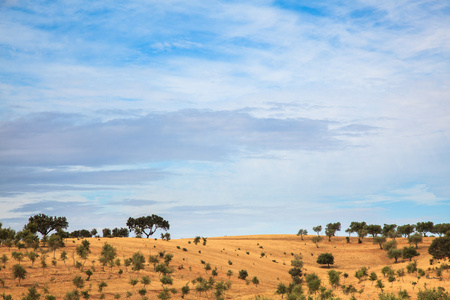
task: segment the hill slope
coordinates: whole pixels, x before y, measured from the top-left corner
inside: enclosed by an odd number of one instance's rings
[[[204,269],[208,262],[212,269],[217,269],[216,281],[231,281],[231,288],[224,293],[227,299],[254,299],[257,294],[273,299],[278,299],[282,297],[274,294],[280,281],[288,285],[292,278],[288,274],[294,254],[301,254],[304,262],[303,275],[314,272],[321,278],[323,286],[331,289],[327,274],[330,269],[323,267],[316,263],[319,253],[329,252],[333,254],[335,262],[331,269],[342,272],[340,284],[353,285],[361,294],[357,293],[355,298],[376,299],[379,292],[368,278],[360,283],[354,275],[357,270],[364,266],[369,268],[369,274],[374,271],[385,286],[385,291],[397,293],[400,289],[406,289],[414,300],[418,290],[440,286],[450,288],[448,270],[443,272],[443,281],[439,280],[433,268],[439,264],[430,265],[430,257],[427,250],[433,238],[424,238],[424,243],[419,245],[420,256],[416,257],[418,267],[427,273],[419,279],[418,273],[410,274],[406,273],[406,266],[411,262],[400,259],[396,265],[378,245],[374,245],[371,238],[366,238],[362,244],[357,244],[357,238],[351,238],[351,243],[347,243],[344,237],[333,237],[330,243],[325,237],[317,246],[311,241],[311,236],[306,236],[303,241],[297,235],[259,235],[255,236],[241,236],[208,238],[206,245],[195,245],[192,238],[167,241],[148,239],[124,238],[89,238],[91,253],[86,261],[83,270],[74,267],[76,261],[83,262],[76,254],[76,246],[81,245],[81,240],[71,239],[66,240],[66,247],[56,251],[56,266],[52,265],[53,253],[49,251],[47,261],[48,267],[42,270],[39,257],[32,267],[30,259],[24,259],[21,263],[26,269],[28,274],[19,287],[11,272],[12,266],[17,263],[10,254],[18,249],[0,248],[0,256],[4,254],[9,258],[5,268],[1,270],[0,275],[6,284],[1,293],[11,294],[14,299],[21,299],[33,283],[38,283],[38,291],[44,295],[44,288],[58,299],[62,299],[67,292],[75,289],[72,280],[75,276],[88,277],[83,271],[95,269],[90,279],[81,290],[88,290],[92,299],[99,299],[101,294],[98,290],[98,283],[104,281],[109,285],[102,290],[106,299],[113,299],[115,295],[120,295],[121,299],[125,299],[127,291],[133,294],[129,299],[141,299],[137,291],[145,287],[140,282],[133,288],[129,278],[138,279],[147,274],[151,279],[151,284],[146,286],[148,299],[155,299],[162,289],[158,274],[148,262],[149,255],[157,255],[161,252],[174,254],[170,266],[174,268],[172,287],[177,289],[177,293],[171,296],[175,299],[181,298],[181,287],[188,284],[190,288],[190,293],[184,299],[196,299],[208,296],[212,298],[213,292],[197,294],[191,280],[201,276],[208,280],[213,271]],[[99,259],[101,248],[106,242],[117,249],[117,256],[121,261],[121,266],[105,267],[103,272]],[[141,252],[146,260],[145,269],[138,272],[124,266],[124,260],[137,252]],[[394,270],[404,268],[406,275],[401,278],[395,275],[395,280],[392,284],[382,275],[381,269],[389,264]],[[333,294],[343,299],[349,299],[352,295],[345,295],[340,288],[336,288]],[[249,282],[238,278],[239,270],[247,269]],[[399,250],[408,245],[406,239],[397,238]],[[67,253],[66,267],[60,258],[60,254],[64,249]],[[260,283],[257,287],[250,281],[256,275]],[[226,274],[229,269],[233,274],[229,279]],[[349,274],[347,279],[342,278],[344,273]],[[118,270],[123,269],[123,274],[119,275]],[[303,291],[307,293],[306,284]],[[417,283],[414,287],[412,281]]]

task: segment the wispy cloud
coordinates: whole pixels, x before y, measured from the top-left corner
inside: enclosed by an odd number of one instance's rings
[[[329,128],[334,122],[301,118],[292,119],[256,118],[248,114],[234,111],[213,111],[185,110],[179,112],[160,114],[149,114],[142,117],[127,119],[117,119],[105,122],[83,122],[84,116],[52,113],[35,114],[2,123],[1,137],[4,142],[1,147],[1,164],[6,165],[39,166],[98,165],[142,163],[160,160],[210,160],[225,159],[240,149],[247,149],[251,151],[286,150],[294,149],[319,151],[336,149],[348,146],[337,139],[342,133],[351,131],[363,134],[372,131],[376,128],[356,124],[352,127],[348,126],[334,130]],[[110,170],[111,181],[119,180],[120,171]],[[88,179],[89,175],[102,175],[94,172],[85,172],[80,174]],[[47,172],[47,180],[54,174],[60,178],[57,172]],[[82,181],[82,178],[71,178],[71,180]]]
[[[364,200],[360,201],[356,201],[356,203],[366,204],[371,203],[381,203],[406,202],[410,202],[421,205],[434,205],[439,204],[445,202],[449,200],[448,198],[438,197],[434,193],[430,191],[428,186],[424,184],[417,184],[407,188],[397,189],[390,191],[385,194],[381,195],[370,195]]]

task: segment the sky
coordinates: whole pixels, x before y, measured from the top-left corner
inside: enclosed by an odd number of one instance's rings
[[[342,222],[342,236],[351,221],[364,221],[370,224],[407,224],[421,221],[450,222],[450,2],[433,0],[277,1],[262,0],[200,1],[40,1],[0,0],[0,222],[19,231],[32,214],[68,217],[69,230],[124,227],[128,218],[156,214],[169,221],[171,238],[258,234],[296,234],[301,227],[312,233],[312,227],[333,222]]]

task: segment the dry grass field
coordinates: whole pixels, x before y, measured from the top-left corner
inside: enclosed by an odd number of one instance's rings
[[[303,275],[314,272],[319,275],[323,286],[331,289],[328,279],[327,272],[331,269],[342,272],[340,284],[351,284],[359,291],[353,295],[358,299],[378,299],[379,292],[374,283],[367,278],[359,283],[354,273],[361,267],[367,266],[369,274],[374,271],[385,285],[384,292],[396,292],[406,289],[414,300],[419,289],[442,286],[448,291],[450,287],[449,269],[444,271],[440,280],[432,269],[440,264],[430,265],[430,256],[427,250],[433,238],[424,238],[424,242],[419,245],[420,256],[416,257],[418,267],[427,273],[419,279],[417,273],[408,274],[405,267],[411,262],[400,259],[396,265],[379,246],[372,244],[372,238],[365,238],[362,244],[357,244],[357,238],[351,238],[351,243],[346,243],[345,237],[333,237],[330,243],[325,236],[318,249],[311,241],[311,236],[306,236],[303,241],[297,235],[258,235],[254,236],[241,236],[208,238],[205,246],[200,243],[196,246],[191,238],[166,241],[151,239],[125,238],[89,238],[91,253],[85,263],[83,270],[74,267],[75,261],[84,262],[76,255],[76,246],[81,244],[82,240],[66,239],[66,247],[56,251],[56,266],[52,265],[53,252],[49,252],[47,260],[48,268],[42,269],[39,257],[33,265],[27,257],[21,262],[28,274],[18,287],[18,280],[13,278],[11,270],[16,261],[11,257],[11,253],[18,250],[14,248],[0,247],[0,257],[4,254],[9,258],[5,267],[0,270],[0,277],[5,283],[5,287],[0,287],[0,294],[12,295],[12,299],[22,299],[32,285],[37,283],[39,293],[43,295],[45,290],[58,299],[63,299],[66,293],[75,289],[72,281],[75,276],[87,277],[84,271],[95,269],[90,279],[81,290],[89,290],[90,299],[99,299],[101,294],[98,290],[98,285],[102,280],[108,284],[103,290],[105,299],[127,299],[127,292],[133,293],[128,299],[142,299],[137,290],[143,289],[143,284],[139,282],[134,288],[130,283],[130,278],[141,278],[146,274],[152,281],[146,287],[148,299],[156,299],[162,288],[159,278],[152,265],[148,263],[148,257],[162,252],[174,254],[170,266],[174,268],[173,279],[173,286],[178,292],[171,297],[174,299],[181,299],[181,288],[188,283],[191,292],[184,299],[214,298],[213,292],[199,294],[195,292],[195,286],[190,282],[201,275],[208,280],[213,270],[205,271],[205,264],[209,263],[212,269],[217,269],[216,281],[231,281],[231,288],[225,292],[225,299],[254,299],[258,295],[271,299],[279,299],[283,297],[274,294],[280,281],[288,285],[291,279],[288,272],[291,267],[292,254],[302,254],[304,264]],[[107,267],[103,270],[99,260],[100,251],[105,242],[117,248],[117,256],[121,261],[121,266]],[[123,263],[124,259],[131,257],[135,252],[141,252],[146,260],[145,269],[137,272],[125,267]],[[397,275],[395,282],[389,283],[380,270],[389,264],[394,270],[404,268],[406,275],[400,279]],[[316,263],[318,254],[331,251],[335,259],[335,264],[329,269]],[[345,295],[340,288],[335,288],[333,294],[342,299],[349,299],[351,294]],[[237,277],[241,269],[248,270],[248,282]],[[405,238],[397,238],[399,250],[408,244]],[[60,254],[63,250],[67,252],[66,266],[60,258]],[[261,283],[257,287],[250,281],[255,275]],[[229,279],[226,274],[229,269],[233,274]],[[304,283],[304,294],[309,292]],[[343,273],[349,274],[348,278],[344,279]],[[123,274],[119,275],[119,269],[123,269]],[[41,250],[36,251],[42,256]],[[414,287],[412,281],[417,283]]]

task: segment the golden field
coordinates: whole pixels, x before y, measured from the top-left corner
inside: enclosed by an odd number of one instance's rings
[[[205,247],[201,242],[196,246],[192,239],[180,239],[167,241],[141,238],[89,238],[91,253],[85,263],[83,270],[74,267],[75,261],[84,262],[76,255],[76,246],[80,245],[82,240],[72,239],[65,239],[66,246],[56,251],[57,266],[52,265],[53,251],[48,253],[47,268],[42,269],[39,257],[33,265],[27,257],[21,263],[26,269],[28,274],[18,287],[18,280],[13,278],[11,268],[17,262],[11,256],[12,251],[20,251],[15,248],[0,247],[0,257],[4,254],[9,258],[5,268],[0,269],[0,277],[5,281],[5,288],[0,287],[0,294],[12,295],[13,299],[22,299],[32,285],[37,283],[39,293],[44,296],[44,288],[58,299],[63,299],[66,293],[75,289],[72,280],[75,276],[87,277],[84,271],[95,269],[90,279],[81,290],[89,290],[90,299],[99,299],[101,294],[98,290],[98,283],[104,281],[109,285],[102,290],[106,299],[114,299],[115,296],[125,300],[127,291],[133,294],[127,299],[142,299],[137,290],[144,288],[140,282],[133,288],[129,282],[131,277],[139,279],[144,275],[151,277],[151,284],[146,286],[148,299],[156,299],[162,288],[159,278],[159,274],[154,271],[153,265],[148,263],[148,257],[163,251],[174,255],[169,265],[174,268],[173,279],[173,286],[178,292],[171,299],[181,299],[181,286],[189,284],[190,292],[184,299],[214,298],[212,291],[200,294],[195,292],[195,287],[190,281],[200,276],[207,279],[211,276],[211,271],[206,271],[202,261],[211,265],[212,269],[217,268],[216,281],[231,281],[231,288],[225,292],[225,299],[254,299],[257,294],[275,300],[283,297],[274,294],[280,281],[288,285],[291,279],[288,272],[291,267],[292,254],[302,254],[304,264],[303,275],[314,272],[319,275],[323,286],[330,289],[327,272],[331,269],[342,272],[340,284],[352,284],[360,293],[355,293],[356,299],[378,299],[379,289],[375,288],[375,284],[367,278],[361,282],[355,277],[355,271],[364,266],[369,268],[368,273],[375,272],[385,285],[384,291],[397,293],[400,289],[407,290],[412,299],[416,299],[416,293],[420,289],[442,286],[448,291],[450,287],[449,269],[444,271],[441,280],[436,276],[433,268],[439,266],[438,261],[430,266],[430,256],[427,251],[433,237],[425,237],[419,248],[420,256],[416,257],[418,268],[424,269],[427,275],[418,279],[418,274],[408,274],[405,267],[411,262],[400,259],[395,265],[393,259],[388,259],[386,252],[380,249],[379,244],[373,244],[371,238],[365,238],[362,244],[358,244],[355,237],[351,237],[351,243],[347,243],[345,237],[333,237],[330,243],[325,236],[318,249],[311,241],[311,236],[305,236],[303,240],[297,235],[256,235],[252,236],[214,237],[208,238]],[[103,269],[98,261],[103,243],[108,243],[117,249],[117,256],[121,261],[121,266],[107,267]],[[136,252],[141,252],[146,260],[145,269],[135,272],[123,265],[123,260],[130,257]],[[405,268],[405,276],[391,283],[381,274],[381,269],[389,264],[394,270]],[[318,255],[325,252],[332,252],[335,262],[330,269],[316,263]],[[335,288],[333,294],[342,299],[349,299],[352,295],[345,295],[340,288]],[[249,282],[237,278],[240,269],[247,269]],[[409,245],[406,238],[397,238],[399,249]],[[63,250],[67,252],[66,266],[60,258],[60,254]],[[250,281],[255,275],[261,283],[257,287]],[[233,274],[229,279],[226,274],[229,269]],[[309,292],[304,282],[304,294]],[[118,269],[123,269],[123,274],[119,276]],[[346,279],[342,276],[345,272],[349,275]],[[41,255],[42,248],[36,251]],[[417,282],[415,288],[411,282]]]

